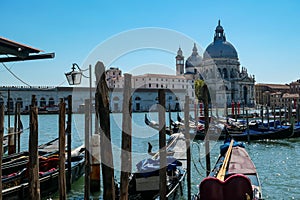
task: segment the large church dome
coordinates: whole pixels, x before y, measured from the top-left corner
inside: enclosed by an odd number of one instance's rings
[[[206,49],[203,56],[204,59],[217,58],[225,58],[238,59],[238,55],[236,50],[232,44],[226,41],[226,37],[225,36],[223,27],[220,24],[220,19],[216,28],[215,33],[214,40]]]

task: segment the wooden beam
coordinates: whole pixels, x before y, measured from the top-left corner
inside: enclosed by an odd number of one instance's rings
[[[55,53],[50,53],[46,54],[42,54],[34,55],[30,55],[24,58],[20,57],[2,57],[0,58],[0,62],[8,62],[23,61],[32,60],[47,59],[51,59],[55,57]]]

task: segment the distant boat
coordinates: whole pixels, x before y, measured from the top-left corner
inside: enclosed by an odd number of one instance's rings
[[[236,142],[233,140],[229,141],[227,140],[221,147],[220,155],[213,169],[208,177],[204,178],[201,182],[199,186],[199,193],[192,198],[195,200],[239,200],[243,199],[248,200],[262,200],[262,189],[256,169],[252,161],[244,147],[242,143]]]

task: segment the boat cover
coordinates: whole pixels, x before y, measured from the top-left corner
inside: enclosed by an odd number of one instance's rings
[[[214,177],[208,177],[204,179],[201,183],[199,188],[200,190],[200,200],[246,200],[248,195],[252,200],[253,196],[252,187],[249,178],[241,174],[237,174],[231,176],[227,179],[224,181],[222,181]]]
[[[232,138],[229,138],[225,140],[223,145],[220,146],[220,153],[221,155],[225,155],[225,154],[227,151],[230,145],[231,139]],[[232,147],[243,147],[243,148],[245,147],[244,143],[240,142],[234,141]]]
[[[245,149],[240,147],[233,147],[229,163],[228,172],[228,174],[254,174],[256,173],[256,169],[253,163]]]
[[[153,176],[151,175],[156,175],[158,171],[160,168],[160,162],[159,158],[157,159],[147,158],[149,159],[145,159],[136,164],[139,176],[146,177]],[[181,166],[182,164],[182,163],[172,156],[167,156],[167,160],[168,168],[171,169],[172,169],[177,166]]]

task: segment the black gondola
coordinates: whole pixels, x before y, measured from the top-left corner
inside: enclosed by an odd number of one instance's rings
[[[193,197],[194,200],[228,200],[226,199],[235,200],[239,200],[243,199],[248,200],[262,200],[262,189],[256,169],[252,161],[244,147],[243,143],[236,142],[232,139],[231,141],[226,141],[221,147],[221,152],[219,157],[214,167],[209,176],[202,180],[199,186],[199,193]]]

